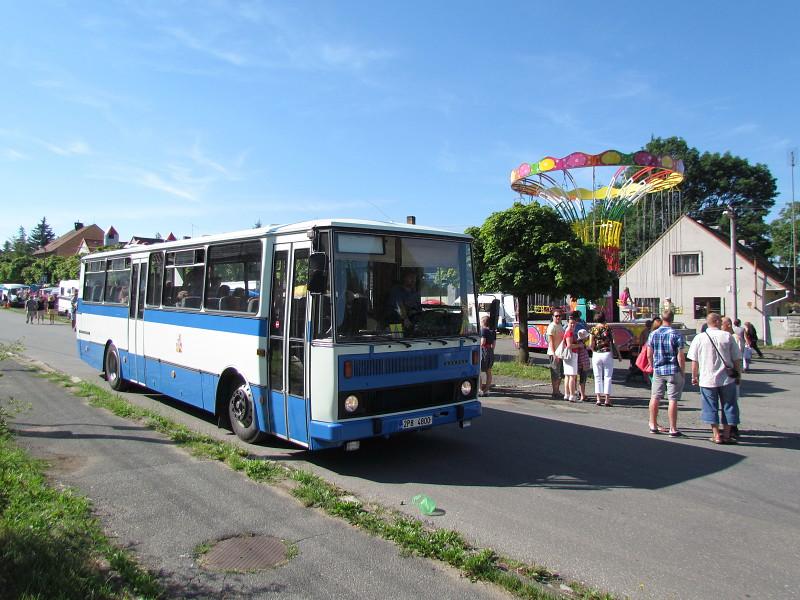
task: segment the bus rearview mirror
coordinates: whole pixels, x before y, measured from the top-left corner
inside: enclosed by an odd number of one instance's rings
[[[326,291],[327,287],[327,257],[325,253],[321,252],[314,252],[309,256],[308,290],[310,294],[320,294]]]

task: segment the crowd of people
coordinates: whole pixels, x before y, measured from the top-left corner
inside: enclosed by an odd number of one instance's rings
[[[26,290],[20,293],[25,316],[25,320],[26,324],[42,324],[46,322],[50,324],[55,324],[55,320],[58,313],[58,296],[54,293],[49,293],[43,290],[35,291]],[[77,293],[76,291],[71,301],[69,310],[74,330],[75,316],[77,305]],[[3,293],[0,296],[0,306],[8,308],[11,306],[10,300],[7,294]]]
[[[650,386],[648,430],[653,434],[665,434],[675,438],[684,436],[678,427],[678,406],[685,386],[687,359],[691,364],[691,382],[701,390],[701,421],[711,428],[710,441],[717,444],[737,443],[740,417],[738,403],[741,374],[749,369],[753,353],[763,356],[758,348],[757,332],[751,323],[725,317],[713,312],[709,313],[701,331],[688,347],[684,335],[673,327],[674,313],[666,303],[661,316],[647,322],[639,341],[641,354],[631,356],[631,371],[643,375]],[[567,325],[563,326],[564,310],[556,309],[546,330],[547,352],[551,383],[551,398],[583,403],[588,400],[585,387],[589,372],[593,372],[596,406],[611,407],[614,358],[620,358],[611,329],[602,314],[598,316],[596,324],[590,329],[582,319],[579,311],[568,312]],[[667,402],[667,427],[659,424],[659,411],[663,402]],[[564,381],[563,395],[560,389]]]

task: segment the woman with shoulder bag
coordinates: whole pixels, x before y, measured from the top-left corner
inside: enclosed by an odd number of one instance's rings
[[[558,349],[557,354],[562,359],[565,381],[565,400],[572,402],[578,401],[577,384],[577,379],[579,374],[578,365],[578,345],[575,327],[577,323],[574,313],[571,313],[568,318],[568,324],[562,342]]]

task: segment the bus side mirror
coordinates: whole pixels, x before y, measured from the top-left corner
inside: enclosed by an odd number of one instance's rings
[[[500,299],[496,298],[492,300],[489,309],[489,328],[496,331],[499,317]]]
[[[319,294],[324,293],[327,289],[327,255],[323,252],[314,252],[309,257],[308,286],[309,293],[314,294]]]

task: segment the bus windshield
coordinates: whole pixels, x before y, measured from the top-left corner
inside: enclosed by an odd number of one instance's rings
[[[334,253],[334,289],[337,338],[341,341],[368,341],[372,339],[413,338],[436,338],[475,334],[478,326],[468,312],[468,296],[475,294],[472,269],[471,248],[467,241],[386,235],[338,232],[335,236]]]

